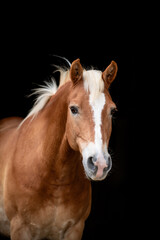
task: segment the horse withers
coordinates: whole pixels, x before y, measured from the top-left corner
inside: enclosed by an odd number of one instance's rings
[[[17,118],[9,118],[1,120],[0,125],[0,232],[6,236],[10,236],[12,240],[38,240],[42,239],[67,240],[80,240],[82,237],[85,221],[89,215],[91,207],[91,185],[90,180],[99,181],[105,179],[112,165],[111,157],[108,151],[108,148],[112,125],[112,114],[116,108],[115,104],[112,100],[108,90],[111,83],[116,77],[117,69],[117,65],[113,60],[104,72],[93,70],[86,70],[82,68],[79,58],[73,62],[68,70],[60,69],[60,85],[58,90],[54,81],[43,88],[36,90],[39,95],[31,111],[25,119]]]

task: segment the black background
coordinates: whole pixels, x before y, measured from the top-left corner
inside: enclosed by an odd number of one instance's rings
[[[123,32],[116,33],[114,23],[112,27],[104,26],[106,20],[102,19],[103,24],[90,21],[82,23],[73,22],[70,15],[70,19],[66,18],[61,21],[51,17],[48,21],[44,21],[45,19],[44,11],[42,11],[40,20],[35,17],[33,22],[29,13],[23,16],[23,11],[17,16],[13,14],[1,31],[1,76],[0,99],[0,117],[19,116],[25,117],[33,104],[33,97],[27,98],[33,88],[47,80],[49,80],[53,74],[57,79],[58,75],[53,73],[54,68],[52,64],[62,64],[65,62],[53,56],[54,54],[66,57],[71,62],[79,57],[84,67],[94,66],[95,68],[103,71],[109,65],[112,60],[116,61],[118,65],[118,73],[116,78],[110,88],[110,93],[118,109],[118,113],[115,119],[113,119],[113,129],[110,144],[110,150],[112,154],[113,168],[109,176],[103,182],[92,182],[92,208],[90,216],[87,220],[83,236],[83,240],[90,239],[112,239],[119,237],[130,239],[138,227],[138,223],[134,222],[135,212],[136,193],[135,184],[132,179],[133,175],[132,163],[135,156],[135,139],[136,135],[135,126],[137,105],[135,96],[136,94],[135,63],[138,57],[134,52],[133,43],[131,42],[129,33],[122,38]]]

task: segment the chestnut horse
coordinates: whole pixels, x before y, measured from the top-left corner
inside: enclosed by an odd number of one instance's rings
[[[2,235],[10,236],[12,240],[38,240],[42,239],[67,240],[80,240],[82,237],[85,221],[89,215],[91,207],[91,185],[90,180],[103,180],[107,175],[112,166],[111,157],[108,151],[108,146],[111,133],[112,123],[112,114],[116,106],[113,102],[109,93],[108,89],[112,81],[115,79],[117,71],[117,65],[113,60],[104,72],[93,70],[86,70],[82,68],[79,58],[73,62],[68,70],[61,69],[60,82],[58,90],[54,81],[45,87],[38,90],[39,95],[36,102],[28,116],[23,120],[20,118],[10,118],[1,120],[0,125],[0,231]]]

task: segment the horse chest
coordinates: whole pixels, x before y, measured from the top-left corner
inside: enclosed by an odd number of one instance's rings
[[[10,232],[10,224],[5,212],[3,204],[3,201],[2,190],[0,187],[0,232],[5,235],[8,236],[9,236]]]
[[[67,207],[65,205],[61,205],[57,206],[51,207],[46,207],[46,209],[42,211],[40,211],[42,216],[41,220],[37,214],[37,220],[30,222],[30,226],[29,226],[31,233],[32,231],[32,236],[36,236],[33,238],[34,240],[46,238],[49,239],[55,239],[60,240],[64,239],[65,234],[75,225],[80,221],[84,221],[84,212],[80,209],[79,209],[76,214],[73,206]]]
[[[0,232],[5,235],[8,236],[9,236],[10,232],[10,224],[8,219],[5,213],[3,206],[0,206]]]

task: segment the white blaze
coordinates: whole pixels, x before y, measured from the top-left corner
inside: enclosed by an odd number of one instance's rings
[[[104,82],[102,78],[102,71],[90,70],[89,71],[85,71],[83,72],[84,84],[84,88],[88,93],[89,91],[89,103],[92,109],[93,113],[93,118],[95,126],[95,135],[94,144],[92,144],[92,146],[94,145],[94,151],[100,153],[102,152],[102,142],[101,123],[102,125],[101,119],[102,111],[104,107],[105,103],[105,96],[103,92],[104,90]],[[88,148],[91,149],[91,147]]]
[[[103,150],[102,145],[103,147],[102,134],[101,129],[102,119],[101,121],[102,115],[102,111],[104,107],[105,103],[105,97],[104,93],[100,93],[98,97],[93,99],[92,96],[93,95],[90,95],[89,100],[90,105],[92,109],[93,115],[93,120],[95,125],[94,132],[94,142],[90,142],[83,150],[82,152],[83,156],[84,165],[87,166],[87,160],[90,156],[94,156],[96,154],[100,155],[98,156],[103,156]],[[107,149],[106,148],[106,153],[108,153]]]
[[[104,93],[99,93],[99,96],[96,97],[98,98],[92,99],[92,95],[90,93],[89,102],[92,108],[93,112],[93,118],[95,125],[95,146],[98,153],[101,153],[102,151],[102,137],[101,126],[102,122],[101,119],[102,115],[102,111],[104,107],[105,103],[105,97]]]
[[[96,179],[96,175],[95,177],[91,170],[92,169],[88,168],[87,163],[88,158],[95,155],[100,159],[102,159],[102,163],[104,164],[103,149],[103,145],[101,128],[102,120],[102,111],[104,107],[105,103],[105,97],[104,93],[99,93],[99,96],[95,97],[97,98],[92,98],[93,96],[94,95],[90,94],[89,99],[89,103],[92,109],[93,115],[93,120],[95,125],[94,130],[95,135],[94,140],[94,142],[90,142],[83,150],[82,152],[83,158],[83,164],[86,171],[90,177],[94,180]],[[97,173],[100,173],[100,170],[102,173],[102,171],[99,167]],[[106,152],[108,155],[108,152],[106,148]],[[102,177],[105,178],[105,175]],[[99,163],[100,165],[100,162]],[[102,181],[102,178],[101,179]]]
[[[104,155],[105,153],[105,156],[109,155],[108,152],[107,148],[105,144],[102,139],[102,132],[101,128],[102,122],[102,112],[104,108],[104,106],[106,102],[104,91],[104,82],[102,78],[102,72],[94,70],[88,70],[90,71],[85,71],[83,72],[84,84],[84,88],[88,93],[89,91],[89,103],[91,107],[93,120],[94,122],[94,138],[93,142],[89,142],[87,146],[82,150],[83,160],[83,165],[87,176],[88,176],[94,180],[97,179],[101,180],[105,178],[107,173],[99,178],[99,175],[103,175],[103,167],[106,163],[107,165]],[[95,177],[95,175],[90,167],[88,167],[88,158],[95,156],[98,157],[97,158],[98,170]],[[97,176],[98,173],[98,178]]]

